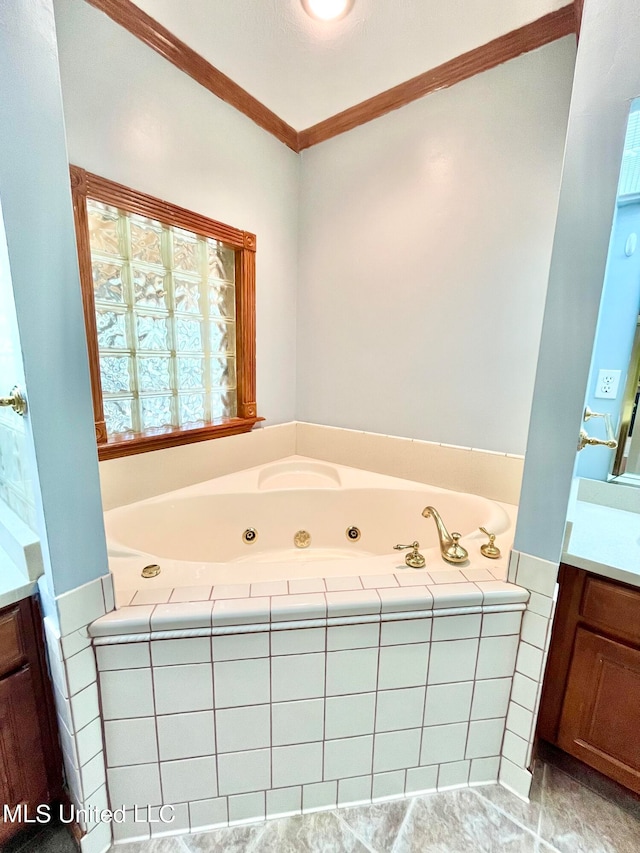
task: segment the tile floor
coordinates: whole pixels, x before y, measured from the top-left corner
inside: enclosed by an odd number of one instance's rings
[[[589,778],[584,785],[552,764],[538,762],[531,802],[526,804],[498,785],[438,793],[362,807],[319,813],[192,835],[113,847],[113,853],[526,853],[637,853],[640,849],[640,800],[621,795],[616,801],[605,799],[589,787]],[[73,845],[64,846],[62,836],[54,847],[50,836],[45,836],[39,844],[11,847],[11,853],[73,853]]]
[[[461,853],[608,853],[636,853],[640,848],[640,803],[624,802],[624,806],[604,799],[554,766],[540,762],[536,771],[531,804],[526,804],[498,785],[438,793],[369,806],[314,814],[202,834],[116,847],[114,853],[274,853],[339,853]]]

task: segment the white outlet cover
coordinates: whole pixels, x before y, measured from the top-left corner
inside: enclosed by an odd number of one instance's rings
[[[599,369],[594,396],[599,399],[617,399],[621,375],[621,370],[605,369]]]

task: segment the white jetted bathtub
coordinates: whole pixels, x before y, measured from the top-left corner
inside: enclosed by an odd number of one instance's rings
[[[314,578],[375,575],[412,570],[405,566],[404,556],[392,547],[418,540],[430,574],[465,566],[451,566],[441,559],[435,522],[420,515],[427,504],[436,507],[450,533],[459,532],[471,558],[466,566],[491,570],[494,576],[506,575],[506,562],[512,542],[516,508],[477,496],[296,456],[252,468],[109,511],[105,515],[110,561],[119,605],[129,603],[135,590],[185,589],[183,596],[172,595],[171,600],[189,600],[188,588],[201,591],[207,587]],[[487,538],[478,529],[482,526],[496,535],[503,557],[495,562],[480,556],[480,546]],[[162,571],[153,578],[142,578],[142,568],[157,563]]]
[[[487,784],[498,780],[507,719],[521,717],[508,709],[528,591],[505,581],[516,508],[467,494],[300,457],[291,457],[107,512],[106,525],[118,606],[88,626],[95,650],[105,734],[106,775],[111,807],[125,807],[129,822],[113,828],[117,842],[151,838],[155,827],[135,818],[134,805],[172,806],[178,819],[177,832],[197,832],[216,826],[359,804],[472,784]],[[434,519],[421,516],[426,505],[436,507],[450,533],[459,531],[470,558],[456,567],[442,561]],[[409,568],[393,546],[418,540],[427,565],[421,569]],[[495,533],[503,555],[496,561],[482,557],[480,525]],[[159,564],[160,573],[146,580],[140,573],[149,564]]]

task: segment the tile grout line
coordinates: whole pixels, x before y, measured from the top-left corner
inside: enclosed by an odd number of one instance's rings
[[[272,632],[268,630],[267,635],[269,670],[269,768],[269,774],[270,790],[274,790],[273,779],[273,753],[274,749],[273,726],[273,709],[274,705],[273,688],[273,675]],[[265,819],[268,819],[268,792],[265,790]],[[216,729],[216,749],[219,754],[219,747],[217,739],[217,727]],[[214,696],[214,708],[215,706],[215,694]],[[302,787],[301,789],[301,799],[302,797]]]
[[[404,831],[410,814],[413,811],[415,803],[418,799],[417,795],[410,798],[408,807],[406,811],[395,838],[391,849],[391,853],[395,850],[396,846]]]
[[[327,699],[328,673],[329,651],[329,629],[326,625],[324,628],[324,673],[323,706],[322,735],[322,780],[326,781],[326,746]],[[340,782],[338,778],[336,782],[336,806],[338,805],[339,797]],[[301,785],[301,808],[304,800],[304,792]],[[326,592],[324,595],[328,613],[328,604],[326,600]]]
[[[538,817],[537,832],[538,837],[541,838],[542,825],[543,821],[543,813],[545,808],[547,769],[548,766],[546,762],[542,762],[542,777],[540,781],[540,812]]]
[[[165,802],[162,772],[162,765],[160,751],[158,708],[156,692],[156,679],[151,654],[151,643],[149,643],[150,667],[151,688],[153,700],[153,716],[156,742],[158,782],[160,793],[160,808]],[[150,803],[147,808],[147,828],[149,832],[149,836],[152,840],[151,813],[151,807]],[[190,812],[188,804],[187,807],[187,813],[190,828]]]
[[[261,830],[257,833],[255,838],[251,841],[246,849],[245,853],[252,853],[252,851],[256,850],[258,844],[267,830],[268,824],[266,820],[257,822],[254,824],[239,824],[234,827],[228,826],[227,829],[239,828],[243,826],[261,826]],[[272,820],[273,825],[279,823],[283,820],[288,820],[288,818]],[[265,810],[266,808],[266,791],[265,793]]]
[[[181,847],[185,853],[194,853],[187,845],[185,839],[184,841],[184,836],[180,835],[176,835],[178,836],[173,836],[178,842]],[[188,808],[189,818],[190,822],[190,811]],[[117,853],[117,847],[115,852]]]
[[[505,758],[504,753],[504,742],[506,737],[507,731],[511,731],[507,725],[507,721],[509,714],[509,707],[511,703],[513,694],[515,677],[517,671],[517,665],[520,648],[523,642],[522,637],[522,630],[525,612],[527,612],[526,607],[521,617],[520,624],[520,628],[517,636],[516,653],[514,663],[514,670],[511,679],[511,683],[507,705],[507,711],[505,717],[505,725],[502,738],[500,750],[500,761],[498,771],[498,782],[500,778],[502,766],[502,762]],[[518,551],[515,580],[517,584],[517,572],[519,565],[520,554]],[[514,760],[513,762],[514,766],[519,767]],[[519,673],[526,677],[530,677],[523,673]],[[516,732],[511,732],[517,736],[520,737]],[[524,770],[529,770],[525,766]],[[532,719],[532,727],[534,722]],[[528,749],[528,741],[527,743],[527,751]]]
[[[213,726],[214,748],[215,752],[214,757],[216,776],[216,799],[221,798],[220,788],[219,748],[218,725],[216,702],[215,649],[214,637],[212,633],[209,643],[209,647],[211,658],[211,669],[212,699],[213,703],[212,712]],[[192,822],[192,815],[191,800],[187,806],[189,818],[189,827],[191,832],[193,831]],[[226,819],[229,821],[229,797],[224,795]]]
[[[418,767],[422,767],[422,751],[424,735],[426,714],[428,687],[429,689],[429,679],[431,663],[431,657],[433,649],[433,619],[431,617],[429,627],[429,636],[428,643],[429,647],[427,655],[427,667],[425,677],[425,692],[420,723],[420,736],[418,758]],[[408,772],[405,776],[405,796],[406,791]],[[436,774],[436,787],[437,785],[439,770],[439,765]]]
[[[525,824],[506,810],[497,805],[492,801],[481,794],[474,786],[468,789],[473,792],[481,800],[521,829],[525,830],[528,834],[533,836],[535,840],[540,838],[538,831],[526,826]],[[540,820],[540,816],[539,814],[537,825],[539,825]]]
[[[481,797],[478,797],[482,800],[492,809],[508,819],[510,822],[526,833],[525,837],[529,837],[532,839],[534,846],[534,850],[537,850],[539,843],[539,839],[533,831],[512,818],[512,817],[498,807],[492,802]],[[465,826],[463,827],[463,832],[467,834]],[[469,832],[468,837],[473,839]]]
[[[371,853],[378,853],[365,839],[360,836],[358,832],[354,829],[340,813],[337,809],[335,812],[333,812],[337,822],[341,825],[358,841]]]
[[[377,642],[376,665],[376,679],[374,695],[374,713],[372,737],[371,777],[370,799],[373,801],[375,781],[374,771],[377,740],[377,734],[376,730],[377,722],[378,703],[381,662],[381,628],[382,624],[380,621],[377,626]]]
[[[481,645],[483,636],[484,616],[484,612],[481,611],[478,641],[472,684],[471,697],[469,708],[467,724],[467,731],[463,756],[463,760],[469,760],[469,766],[466,781],[468,786],[472,769],[472,759],[467,759],[467,754],[469,750],[469,742],[471,734],[471,728],[474,700],[478,684],[478,677],[477,675],[480,661]],[[483,605],[484,603],[484,591],[483,594]],[[506,726],[506,716],[505,718],[505,728]]]

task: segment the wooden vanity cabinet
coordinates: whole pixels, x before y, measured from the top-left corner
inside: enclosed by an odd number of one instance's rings
[[[62,795],[61,759],[59,751],[53,712],[53,698],[47,674],[42,636],[42,620],[37,601],[31,598],[0,609],[0,846],[21,829],[21,823],[3,820],[2,811],[5,804],[13,811],[22,804],[33,818],[37,806],[59,800]]]
[[[560,589],[539,716],[538,735],[640,795],[640,589],[562,564],[559,577]]]

